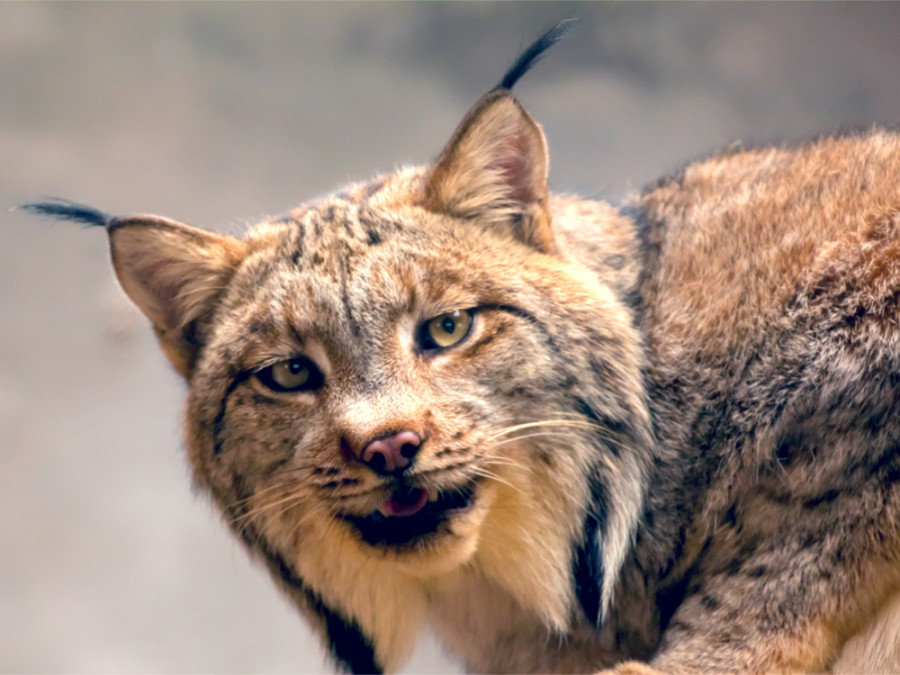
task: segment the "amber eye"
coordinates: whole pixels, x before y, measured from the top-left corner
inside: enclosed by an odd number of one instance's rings
[[[261,382],[272,390],[282,392],[305,391],[312,391],[320,388],[323,383],[323,376],[321,372],[312,361],[304,357],[297,357],[292,359],[278,362],[258,372],[256,376]]]
[[[458,310],[453,312],[440,315],[425,322],[422,333],[421,340],[423,349],[444,349],[455,345],[462,341],[468,334],[472,325],[472,314],[470,310]]]

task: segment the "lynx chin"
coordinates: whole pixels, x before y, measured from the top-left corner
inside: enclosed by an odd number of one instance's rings
[[[544,132],[511,93],[512,86],[564,31],[562,23],[540,35],[493,90],[474,103],[434,163],[382,175],[258,224],[239,239],[215,234],[152,215],[113,216],[69,202],[51,201],[24,206],[32,212],[105,227],[119,283],[150,321],[167,358],[189,385],[183,425],[193,480],[221,511],[225,523],[319,633],[339,667],[355,672],[394,671],[404,663],[422,626],[431,624],[448,651],[478,672],[589,672],[608,668],[620,673],[900,672],[900,134],[880,128],[790,146],[732,150],[688,165],[619,206],[550,193]]]

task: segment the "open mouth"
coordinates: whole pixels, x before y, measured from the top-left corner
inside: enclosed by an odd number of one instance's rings
[[[376,511],[364,516],[345,515],[344,519],[355,527],[363,541],[372,546],[400,546],[415,543],[446,528],[447,521],[454,515],[468,508],[473,501],[476,485],[474,480],[458,489],[431,493],[426,489],[403,484],[399,485]]]

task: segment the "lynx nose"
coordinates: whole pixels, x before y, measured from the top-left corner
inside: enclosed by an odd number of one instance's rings
[[[375,440],[369,443],[364,449],[361,456],[362,461],[378,473],[401,473],[410,465],[411,461],[418,451],[421,444],[421,438],[414,431],[402,431],[388,437]]]

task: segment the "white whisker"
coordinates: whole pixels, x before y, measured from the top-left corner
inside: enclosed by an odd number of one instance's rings
[[[469,471],[477,475],[494,480],[509,487],[517,492],[521,492],[518,488],[506,480],[500,477],[495,473],[481,467],[476,467],[469,467]]]
[[[493,443],[490,447],[495,448],[511,443],[539,437],[552,437],[567,438],[563,433],[552,431],[548,431],[546,432],[539,432],[505,439],[497,443]]]
[[[529,422],[511,426],[500,430],[494,433],[490,438],[493,439],[513,433],[522,430],[539,427],[554,426],[565,428],[592,429],[602,430],[603,427],[595,423],[579,420],[567,420],[565,419],[557,420],[552,419],[533,422]]]

